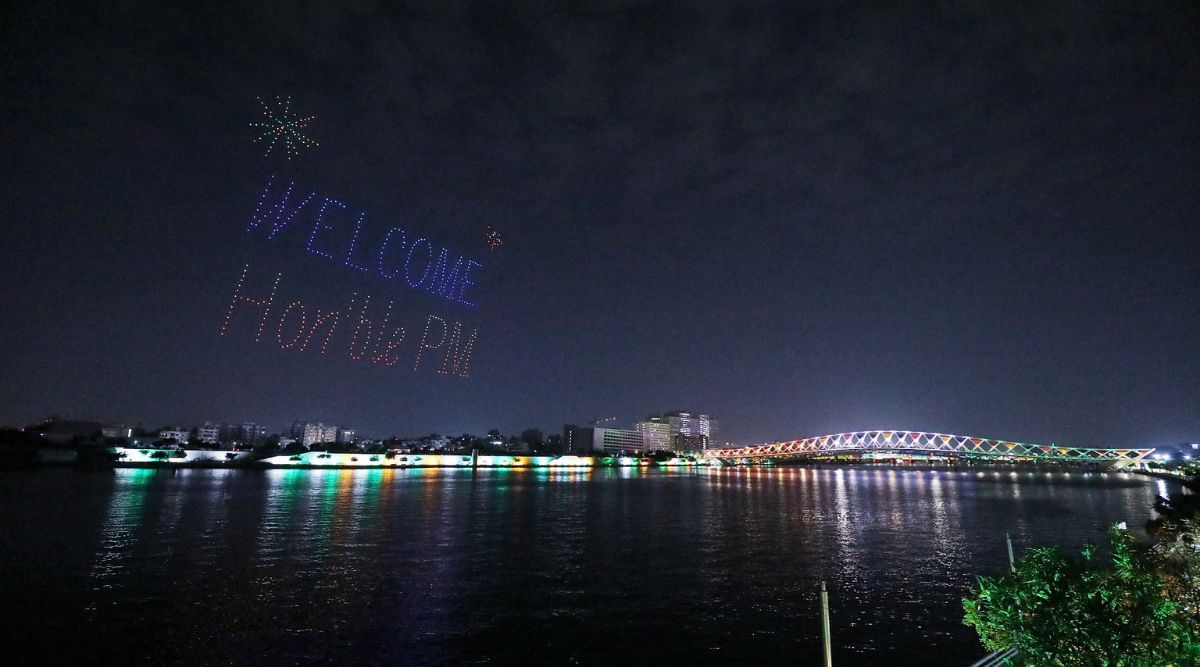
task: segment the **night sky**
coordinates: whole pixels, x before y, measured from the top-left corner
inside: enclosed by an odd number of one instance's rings
[[[873,428],[904,428],[1089,446],[1158,446],[1200,438],[1200,5],[1189,1],[944,3],[942,9],[821,3],[609,3],[587,7],[553,3],[337,3],[338,8],[134,5],[113,12],[36,2],[6,10],[0,42],[4,325],[0,330],[0,423],[23,424],[51,415],[145,424],[258,421],[273,429],[298,418],[350,425],[367,435],[516,431],[615,415],[619,425],[665,410],[688,409],[720,417],[727,440],[753,442]],[[302,214],[272,242],[246,228],[271,174],[365,212],[364,247],[374,248],[393,225],[481,262],[469,307],[306,253],[313,217]],[[350,360],[347,324],[326,353],[280,349],[272,331],[255,343],[256,316],[238,310],[225,337],[219,331],[240,274],[248,264],[247,290],[264,295],[281,272],[280,295],[317,307],[344,308],[354,292],[394,302],[393,321],[407,330],[396,367]],[[478,330],[468,378],[437,374],[436,363],[410,368],[428,314]],[[261,97],[290,96],[319,145],[288,161],[253,142]],[[328,234],[329,248],[343,246],[354,224],[347,213]],[[489,225],[504,237],[494,252],[484,240]]]

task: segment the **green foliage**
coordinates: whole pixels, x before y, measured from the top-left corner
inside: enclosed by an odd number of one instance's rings
[[[534,448],[539,447],[543,444],[544,438],[542,431],[535,428],[530,428],[523,430],[520,436],[520,440],[525,443]]]
[[[1149,553],[1154,565],[1163,577],[1167,596],[1180,605],[1191,618],[1196,626],[1200,626],[1200,476],[1193,476],[1185,482],[1181,490],[1166,497],[1157,498],[1154,507],[1158,516],[1147,524],[1147,530],[1156,540]]]
[[[1200,629],[1178,603],[1164,595],[1164,581],[1147,557],[1136,550],[1132,534],[1114,527],[1108,531],[1112,549],[1111,568],[1095,561],[1093,548],[1085,547],[1081,559],[1069,558],[1056,548],[1035,548],[1017,560],[1015,572],[998,578],[980,577],[970,597],[964,599],[964,623],[975,628],[984,646],[994,651],[1018,648],[1023,664],[1143,667],[1200,665]]]
[[[1180,519],[1162,525],[1157,534],[1157,540],[1150,552],[1150,558],[1163,579],[1165,592],[1168,598],[1180,605],[1184,613],[1190,616],[1194,625],[1200,628],[1200,520]]]

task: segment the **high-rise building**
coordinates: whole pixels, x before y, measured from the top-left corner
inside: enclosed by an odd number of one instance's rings
[[[667,412],[660,417],[652,416],[637,424],[636,428],[647,435],[647,447],[668,449],[676,451],[697,451],[704,450],[718,443],[718,420],[707,415],[681,411]],[[661,441],[665,433],[667,440],[666,447]]]
[[[630,453],[646,451],[645,441],[642,433],[635,430],[621,429],[593,428],[592,451],[603,452],[607,454]]]
[[[337,428],[336,441],[339,444],[355,444],[356,440],[356,433],[355,429],[343,428]]]
[[[593,434],[594,429],[591,427],[584,427],[572,424],[565,424],[563,428],[563,441],[562,445],[564,454],[575,455],[589,454],[592,450]]]
[[[634,429],[642,434],[646,451],[669,451],[673,449],[673,442],[671,424],[666,418],[658,416],[651,416],[646,419],[635,423]]]

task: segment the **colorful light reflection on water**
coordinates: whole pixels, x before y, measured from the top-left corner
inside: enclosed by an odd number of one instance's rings
[[[1005,562],[1003,532],[1012,532],[1019,547],[1096,539],[1105,521],[1144,522],[1161,482],[1131,475],[982,469],[961,471],[884,468],[629,468],[158,470],[124,469],[106,473],[50,470],[1,477],[0,527],[38,526],[19,540],[0,540],[1,594],[24,625],[6,645],[18,661],[323,662],[365,661],[419,664],[600,662],[725,664],[732,661],[813,663],[818,645],[813,586],[820,577],[831,583],[837,656],[842,664],[894,664],[919,659],[935,646],[940,660],[965,665],[982,654],[968,628],[961,626],[959,599],[975,572],[1000,570]]]

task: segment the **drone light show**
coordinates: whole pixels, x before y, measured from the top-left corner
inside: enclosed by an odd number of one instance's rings
[[[469,377],[470,358],[479,333],[477,328],[468,329],[461,321],[450,321],[433,314],[425,316],[421,337],[413,344],[406,327],[390,320],[395,302],[390,300],[383,308],[372,308],[370,295],[353,294],[344,306],[323,307],[280,292],[282,273],[271,276],[261,273],[251,276],[251,266],[245,265],[238,279],[219,331],[221,337],[240,331],[255,342],[274,341],[280,350],[325,354],[341,351],[348,361],[389,368],[412,356],[411,371],[415,373],[423,366],[434,367],[436,374]]]
[[[286,159],[290,160],[300,154],[301,149],[316,147],[318,143],[306,134],[308,123],[315,119],[315,116],[302,117],[291,111],[291,97],[277,97],[272,105],[259,97],[264,119],[249,126],[259,130],[259,136],[255,137],[254,142],[266,144],[265,155],[269,156],[276,147],[282,148]]]
[[[255,269],[246,263],[238,277],[220,327],[220,336],[243,334],[257,343],[274,341],[280,351],[321,354],[342,354],[347,361],[381,367],[403,365],[415,374],[425,367],[440,375],[467,378],[478,331],[459,320],[434,314],[414,315],[412,303],[398,304],[397,298],[375,299],[367,292],[354,292],[341,305],[321,304],[281,288],[284,273]],[[462,306],[475,306],[478,276],[483,264],[440,243],[397,226],[369,225],[366,212],[353,210],[342,200],[297,188],[293,181],[279,186],[272,175],[262,193],[245,232],[266,242],[268,247],[291,243],[303,247],[304,256],[373,281],[382,289],[400,288],[406,300],[423,295]],[[406,312],[403,323],[392,320],[394,312]]]
[[[369,248],[364,241],[365,211],[355,214],[352,221],[348,218],[349,206],[342,201],[312,192],[299,195],[294,182],[279,188],[271,176],[259,200],[258,205],[247,227],[249,233],[264,233],[269,242],[281,237],[305,243],[307,253],[317,258],[339,264],[351,270],[371,274],[385,281],[402,284],[463,305],[475,305],[473,291],[476,273],[484,266],[479,262],[423,236],[411,235],[402,227],[392,226],[383,233],[372,235],[376,240]],[[341,222],[333,222],[335,211],[343,211]],[[287,229],[294,226],[300,228],[300,232],[287,235]]]

